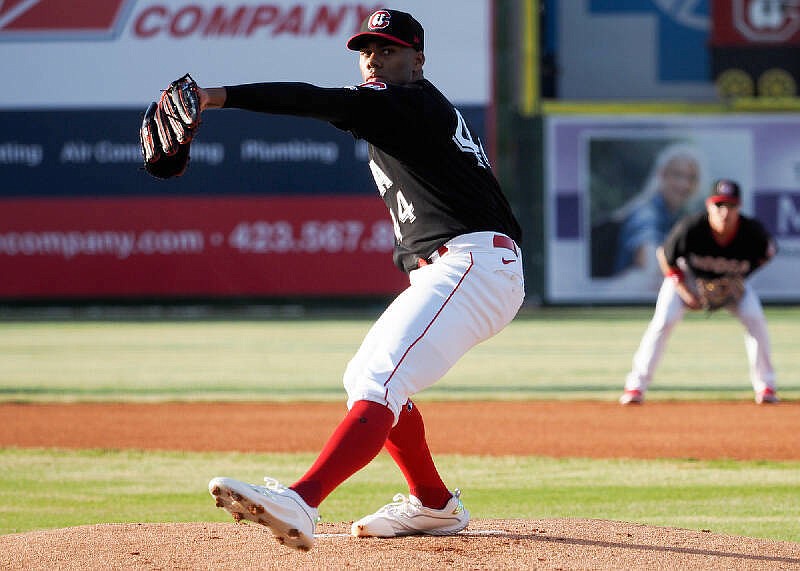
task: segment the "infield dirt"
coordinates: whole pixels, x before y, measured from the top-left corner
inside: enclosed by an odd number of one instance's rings
[[[348,523],[320,524],[316,548],[304,555],[278,546],[264,530],[254,526],[208,523],[184,524],[106,524],[0,536],[0,569],[232,569],[236,568],[531,569],[800,569],[800,544],[603,520],[556,519],[552,520],[473,520],[465,533],[444,538],[358,539],[347,536]],[[650,403],[641,407],[623,407],[611,403],[581,402],[463,403],[421,403],[433,453],[608,458],[663,458],[800,460],[796,438],[775,436],[800,434],[800,405],[792,403],[758,407],[750,403]],[[178,450],[229,450],[233,440],[243,452],[278,452],[317,451],[345,412],[341,404],[6,404],[0,405],[0,447],[124,448]],[[308,430],[286,430],[296,425],[299,414]],[[465,419],[470,423],[470,439],[462,438]]]

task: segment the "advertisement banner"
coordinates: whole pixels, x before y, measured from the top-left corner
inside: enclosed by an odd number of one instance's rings
[[[0,276],[0,298],[21,299],[167,296],[176,297],[217,296],[392,295],[401,289],[406,279],[391,263],[393,228],[369,170],[366,143],[321,121],[230,110],[208,112],[192,145],[190,166],[182,177],[158,181],[144,172],[138,139],[140,110],[73,110],[65,111],[0,111]],[[477,133],[483,133],[482,108],[461,107]]]
[[[796,284],[800,281],[800,118],[792,115],[743,115],[607,116],[551,116],[546,120],[547,216],[547,299],[552,302],[653,302],[662,279],[653,253],[673,224],[681,215],[701,209],[713,179],[728,178],[738,181],[743,189],[742,213],[757,217],[776,238],[780,254],[751,280],[765,301],[797,302],[800,297]]]
[[[719,94],[725,97],[748,97],[757,95],[763,97],[792,97],[797,95],[800,82],[800,4],[767,0],[713,0],[712,7],[713,26],[710,41],[713,75]]]
[[[234,296],[394,295],[407,286],[407,277],[392,265],[393,229],[382,201],[372,197],[217,198],[157,198],[55,199],[45,201],[22,199],[2,200],[0,213],[0,297],[19,300],[87,298],[122,298],[165,297],[178,298]]]
[[[712,0],[712,15],[713,23],[711,37],[711,46],[737,46],[744,47],[756,44],[791,44],[800,45],[800,4],[770,0]]]
[[[134,107],[143,109],[169,82],[189,72],[202,87],[268,81],[303,81],[330,88],[360,83],[357,54],[344,46],[370,13],[385,6],[382,2],[335,0],[236,0],[228,3],[218,0],[18,0],[0,2],[0,77],[8,78],[0,92],[0,108]],[[426,75],[454,102],[485,105],[490,100],[490,0],[405,0],[397,8],[412,13],[425,28]]]
[[[236,110],[214,110],[203,113],[203,122],[191,146],[189,167],[184,176],[166,181],[149,177],[143,169],[138,132],[144,110],[116,110],[22,111],[0,111],[0,197],[122,196],[238,194],[242,195],[351,194],[378,196],[367,163],[367,144],[322,121],[305,118],[260,114]],[[473,109],[464,111],[471,118]],[[478,127],[483,126],[478,112]]]
[[[0,0],[0,75],[8,79],[0,92],[0,294],[2,299],[360,295],[392,295],[408,281],[391,263],[392,227],[369,170],[366,144],[324,122],[305,118],[220,110],[204,113],[202,126],[192,144],[190,166],[182,177],[162,182],[143,171],[138,135],[143,112],[169,82],[189,72],[202,87],[268,81],[300,81],[333,88],[361,83],[357,54],[344,46],[366,16],[384,6],[381,2],[336,0],[221,1],[217,0]],[[412,13],[425,27],[426,75],[458,106],[477,134],[483,134],[483,113],[490,100],[491,0],[404,1],[398,8]]]

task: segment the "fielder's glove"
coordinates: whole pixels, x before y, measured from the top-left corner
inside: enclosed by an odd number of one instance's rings
[[[140,141],[145,170],[154,177],[165,179],[182,175],[188,166],[190,143],[200,124],[200,103],[197,83],[187,74],[181,78],[170,83],[158,102],[151,102],[144,115],[139,132]]]
[[[723,276],[718,278],[710,279],[697,278],[696,281],[698,296],[703,307],[708,311],[713,311],[729,305],[733,305],[738,304],[744,294],[745,288],[744,279],[739,276]]]

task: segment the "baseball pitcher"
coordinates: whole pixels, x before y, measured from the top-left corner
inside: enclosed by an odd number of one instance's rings
[[[368,142],[369,167],[395,230],[394,263],[409,276],[410,286],[398,296],[373,325],[344,373],[348,412],[306,474],[288,487],[268,478],[265,487],[223,477],[211,479],[208,489],[218,505],[238,520],[247,520],[267,526],[281,543],[301,551],[312,548],[319,504],[340,484],[371,461],[385,447],[406,478],[410,494],[398,494],[392,503],[352,523],[352,535],[388,537],[419,534],[445,535],[463,530],[469,522],[469,513],[460,500],[460,490],[450,490],[441,479],[428,448],[421,414],[410,398],[439,380],[469,348],[496,334],[514,318],[524,298],[520,228],[491,169],[481,141],[457,109],[423,75],[425,60],[423,27],[408,13],[385,9],[372,12],[346,46],[358,53],[362,84],[340,88],[323,88],[304,83],[260,83],[203,89],[197,88],[201,111],[222,107],[317,118]],[[145,156],[150,167],[162,157],[175,157],[183,144],[175,136],[176,144]],[[181,162],[165,171],[182,173],[185,165]],[[150,141],[143,149],[159,148]],[[144,136],[152,138],[152,127]]]

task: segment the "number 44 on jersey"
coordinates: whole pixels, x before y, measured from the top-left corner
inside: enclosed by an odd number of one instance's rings
[[[459,111],[455,109],[457,124],[452,140],[460,151],[474,155],[479,166],[486,169],[490,168],[490,163],[479,139],[473,138],[465,120]],[[413,203],[407,200],[402,191],[398,190],[396,194],[396,215],[394,209],[389,209],[397,242],[402,241],[402,234],[399,222],[412,223],[416,220]],[[381,197],[395,184],[388,176],[374,161],[370,160],[369,166]]]

